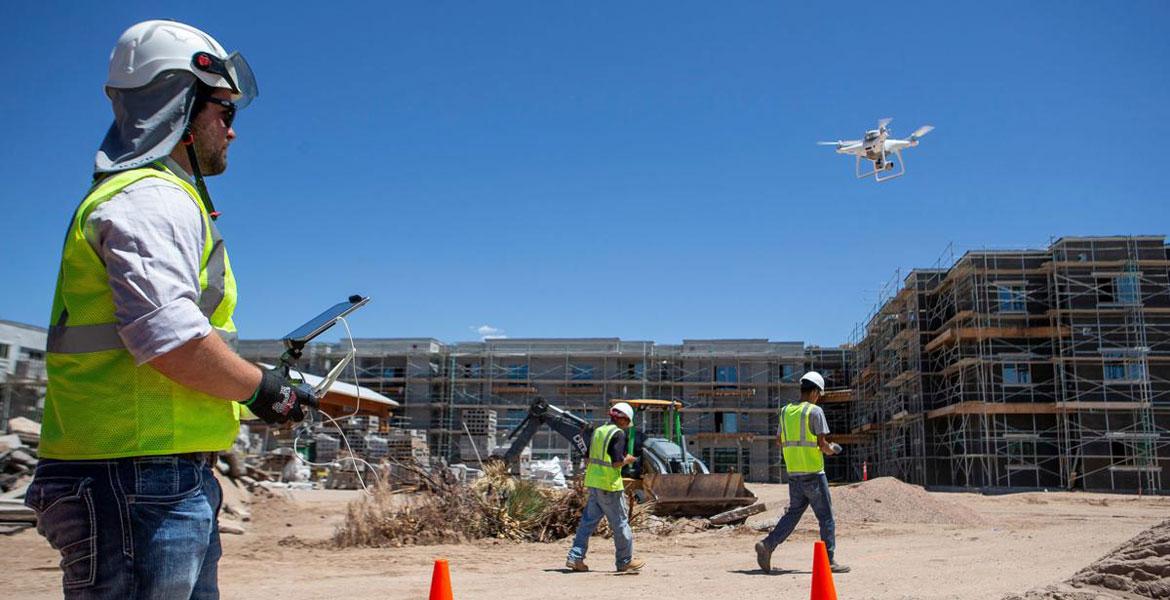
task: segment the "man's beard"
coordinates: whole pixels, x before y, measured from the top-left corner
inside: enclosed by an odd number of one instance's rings
[[[206,144],[200,143],[200,137],[195,137],[194,147],[199,169],[202,175],[207,176],[213,176],[221,174],[227,169],[227,143],[220,149],[210,148]]]

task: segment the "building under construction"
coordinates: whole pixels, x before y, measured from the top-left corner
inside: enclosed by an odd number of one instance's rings
[[[986,488],[1063,488],[1108,491],[1163,493],[1170,491],[1170,482],[1161,475],[1170,461],[1170,259],[1164,236],[1061,238],[1042,250],[972,251],[935,268],[913,270],[879,304],[855,335],[851,432],[857,437],[850,453],[854,473],[860,463],[872,475],[894,475],[906,481],[937,487]]]
[[[603,422],[609,405],[617,399],[650,398],[681,400],[688,449],[716,471],[740,471],[748,481],[780,481],[783,477],[776,437],[778,408],[799,396],[798,378],[807,368],[823,372],[830,390],[823,402],[834,441],[844,445],[844,455],[825,461],[831,480],[848,481],[883,475],[938,488],[1055,488],[1154,493],[1170,492],[1170,479],[1161,475],[1170,462],[1170,254],[1162,236],[1058,238],[1045,249],[973,251],[897,277],[846,347],[824,348],[760,339],[686,340],[677,345],[606,338],[560,339],[497,339],[449,344],[433,339],[356,339],[358,383],[399,402],[393,426],[424,431],[432,455],[465,460],[491,452],[524,417],[537,396],[595,423]],[[305,353],[305,370],[321,375],[349,346],[311,344]],[[532,442],[532,458],[569,457],[569,443],[551,431],[540,431]],[[246,358],[273,363],[281,350],[278,341],[242,341],[241,351]],[[659,430],[658,414],[647,413],[647,428]]]
[[[47,382],[45,364],[45,353],[47,330],[42,327],[0,319],[0,433],[6,433],[9,418],[22,417],[40,421]]]
[[[401,403],[392,425],[426,431],[432,455],[467,461],[508,443],[507,433],[523,420],[532,401],[538,397],[597,424],[605,421],[610,403],[620,399],[647,398],[680,400],[683,404],[683,424],[688,449],[716,472],[740,471],[748,481],[781,481],[781,463],[775,439],[778,407],[800,396],[798,379],[809,363],[802,342],[775,342],[762,339],[686,340],[676,346],[611,338],[565,339],[500,339],[450,344],[429,338],[413,339],[355,339],[359,383]],[[817,365],[824,364],[830,386],[848,386],[849,353],[817,348]],[[540,431],[532,441],[532,458],[570,457],[569,442],[550,430]],[[331,344],[311,344],[305,354],[305,370],[321,374],[349,348]],[[249,359],[273,363],[281,348],[272,341],[242,341],[241,353]],[[637,421],[649,431],[661,431],[661,413],[648,412]],[[848,422],[834,415],[844,414],[845,402],[829,411],[842,427]],[[846,462],[833,474],[845,479]]]

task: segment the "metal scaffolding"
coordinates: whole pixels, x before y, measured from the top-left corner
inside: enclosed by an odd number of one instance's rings
[[[1169,441],[1165,427],[1158,427],[1159,414],[1163,423],[1170,406],[1170,289],[1166,246],[1162,237],[1113,237],[1057,240],[1052,244],[1051,283],[1055,302],[1051,315],[1054,326],[1068,330],[1068,335],[1059,338],[1056,362],[1064,411],[1063,432],[1066,441],[1065,474],[1070,486],[1099,490],[1137,490],[1152,493],[1166,490],[1162,475]]]
[[[896,475],[908,481],[946,487],[1005,488],[1063,487],[1095,490],[1168,492],[1162,472],[1170,463],[1170,435],[1170,284],[1167,280],[1167,249],[1163,237],[1113,237],[1109,238],[1063,238],[1040,250],[971,251],[942,268],[911,271],[897,290],[885,294],[856,341],[857,397],[854,428],[873,434],[872,448],[857,451],[854,460],[869,461],[869,473]]]

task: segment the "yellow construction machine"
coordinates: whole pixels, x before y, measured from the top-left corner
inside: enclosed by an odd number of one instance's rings
[[[623,476],[627,484],[627,490],[640,491],[653,503],[653,512],[660,515],[700,517],[711,517],[756,504],[757,497],[745,487],[742,473],[711,473],[706,465],[687,450],[686,438],[682,426],[683,403],[676,400],[644,399],[618,400],[611,403],[625,402],[636,409],[636,419],[627,434],[628,452],[640,458],[637,462],[623,469]],[[652,421],[658,421],[661,428],[661,435],[651,435]],[[758,511],[748,510],[735,512],[742,520]],[[650,418],[660,412],[661,418]]]

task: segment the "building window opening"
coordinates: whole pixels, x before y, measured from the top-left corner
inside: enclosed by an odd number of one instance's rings
[[[1126,274],[1114,278],[1114,287],[1116,291],[1116,302],[1123,304],[1141,304],[1140,291],[1140,283],[1136,274]]]
[[[733,412],[724,412],[720,411],[714,413],[715,423],[715,431],[718,433],[738,433],[739,428],[738,418],[738,414]]]
[[[1140,360],[1131,356],[1127,357],[1120,353],[1108,351],[1105,355],[1104,372],[1104,380],[1108,382],[1143,382],[1146,375],[1144,365]]]
[[[998,285],[998,294],[999,312],[1026,312],[1026,292],[1022,284]]]
[[[1003,377],[1003,383],[1006,385],[1026,385],[1032,383],[1030,369],[1030,365],[1023,363],[1008,363],[1003,365],[1002,369]]]

